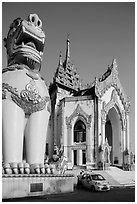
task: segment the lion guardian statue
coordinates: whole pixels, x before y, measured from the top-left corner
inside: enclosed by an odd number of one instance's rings
[[[18,173],[19,170],[24,168],[24,173],[26,167],[30,167],[30,172],[35,173],[40,173],[40,168],[43,168],[45,151],[46,137],[49,118],[49,104],[50,100],[48,90],[43,79],[42,78],[39,73],[41,67],[43,52],[45,41],[45,35],[42,29],[42,22],[36,14],[31,14],[28,16],[28,20],[23,20],[20,18],[15,19],[11,25],[7,36],[4,40],[7,53],[7,60],[8,64],[6,68],[3,68],[2,73],[2,145],[3,167],[4,171],[10,167],[13,173]],[[25,162],[23,162],[23,151],[25,151]],[[5,173],[10,173],[10,170]]]

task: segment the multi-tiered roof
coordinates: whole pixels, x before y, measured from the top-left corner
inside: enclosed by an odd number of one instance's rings
[[[70,61],[70,41],[68,37],[67,41],[66,56],[64,62],[62,62],[62,55],[60,51],[59,59],[59,63],[53,80],[53,83],[56,83],[62,86],[64,87],[62,88],[72,91],[77,91],[80,85],[79,74],[78,76],[77,71],[75,67],[74,68],[74,64]]]

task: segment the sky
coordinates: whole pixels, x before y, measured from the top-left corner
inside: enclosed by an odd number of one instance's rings
[[[77,69],[78,73],[85,84],[93,82],[95,77],[100,77],[107,69],[109,64],[110,66],[114,57],[117,62],[120,81],[128,97],[130,97],[131,106],[130,111],[130,147],[133,152],[135,149],[135,9],[135,2],[4,2],[2,5],[2,38],[6,37],[10,25],[15,18],[20,17],[26,20],[30,13],[36,13],[42,21],[44,30],[46,35],[46,41],[44,51],[41,73],[46,82],[49,84],[52,80],[58,64],[60,50],[62,53],[63,60],[65,58],[66,42],[68,34],[70,39],[70,59]],[[2,44],[2,67],[6,67],[7,63],[5,46]]]

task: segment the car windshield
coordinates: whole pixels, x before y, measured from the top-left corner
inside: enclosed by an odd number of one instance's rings
[[[91,176],[93,180],[105,180],[105,178],[103,176],[99,175],[93,175]]]

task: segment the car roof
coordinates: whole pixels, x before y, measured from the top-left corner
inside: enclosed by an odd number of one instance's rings
[[[87,175],[96,175],[98,174],[87,172],[86,172],[82,175],[86,174]]]
[[[88,172],[86,172],[82,175],[86,174],[87,175],[92,175],[90,176],[95,175],[99,175],[103,177],[104,179],[103,175],[102,175],[98,173]]]

